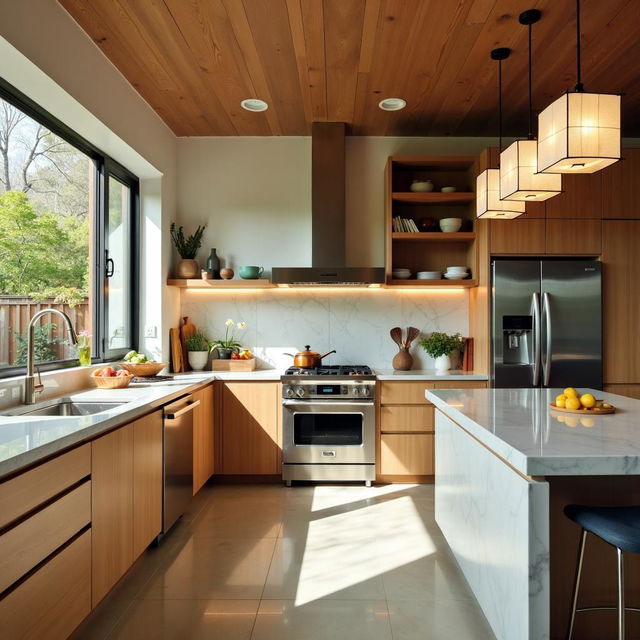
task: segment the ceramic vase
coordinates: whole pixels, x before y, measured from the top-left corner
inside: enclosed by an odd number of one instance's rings
[[[451,365],[450,355],[443,355],[435,358],[435,368],[437,373],[446,373],[450,369]]]
[[[216,248],[211,248],[210,254],[207,260],[207,269],[212,279],[220,279],[220,260],[216,253]]]
[[[190,279],[199,277],[200,273],[200,268],[196,260],[192,259],[181,259],[177,264],[176,269],[176,273],[178,278],[183,279]]]
[[[188,351],[188,359],[190,367],[195,371],[201,371],[205,368],[208,361],[209,351]]]
[[[413,358],[409,351],[407,347],[401,347],[398,352],[394,357],[392,361],[392,365],[395,370],[405,371],[406,370],[410,370],[413,364]]]
[[[91,346],[83,346],[78,348],[78,357],[80,366],[91,366]]]

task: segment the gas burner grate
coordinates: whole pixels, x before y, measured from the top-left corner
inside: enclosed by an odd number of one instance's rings
[[[372,369],[365,365],[332,365],[314,368],[304,369],[295,367],[291,367],[285,371],[285,375],[290,376],[347,376],[372,375]]]

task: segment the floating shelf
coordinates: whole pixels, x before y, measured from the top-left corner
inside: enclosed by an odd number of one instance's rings
[[[451,233],[443,232],[420,232],[416,233],[394,232],[391,235],[392,240],[397,241],[428,242],[467,242],[476,240],[476,232],[455,232]]]
[[[198,289],[205,289],[209,290],[216,289],[225,289],[229,290],[236,289],[259,289],[278,288],[267,279],[239,280],[211,280],[195,279],[167,279],[167,285],[181,288]]]
[[[397,288],[395,287],[405,288],[409,287],[414,288],[435,288],[439,287],[472,288],[477,286],[477,280],[473,279],[455,280],[451,279],[429,280],[423,280],[413,279],[403,280],[398,279],[388,281],[385,286],[388,288]]]
[[[464,205],[475,201],[476,196],[474,192],[455,192],[451,193],[433,192],[420,193],[410,192],[392,192],[392,200],[395,202],[400,202],[412,204],[428,204],[451,205]]]

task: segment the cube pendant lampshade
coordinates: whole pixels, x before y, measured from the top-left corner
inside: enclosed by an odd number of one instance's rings
[[[574,92],[565,94],[539,114],[538,125],[538,171],[548,173],[594,173],[620,160],[621,141],[620,120],[620,96],[613,94],[602,94]]]
[[[533,140],[520,140],[515,142],[502,152],[500,156],[500,198],[504,200],[523,201],[543,201],[561,193],[561,174],[537,173],[537,142]]]
[[[525,202],[511,201],[500,200],[500,169],[487,169],[478,175],[476,187],[476,199],[477,217],[481,218],[500,219],[512,219],[522,215],[525,211]]]

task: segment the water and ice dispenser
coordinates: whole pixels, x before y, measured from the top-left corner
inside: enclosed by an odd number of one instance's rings
[[[532,364],[534,356],[533,347],[533,317],[530,315],[504,315],[502,319],[503,337],[503,364],[522,365]]]

